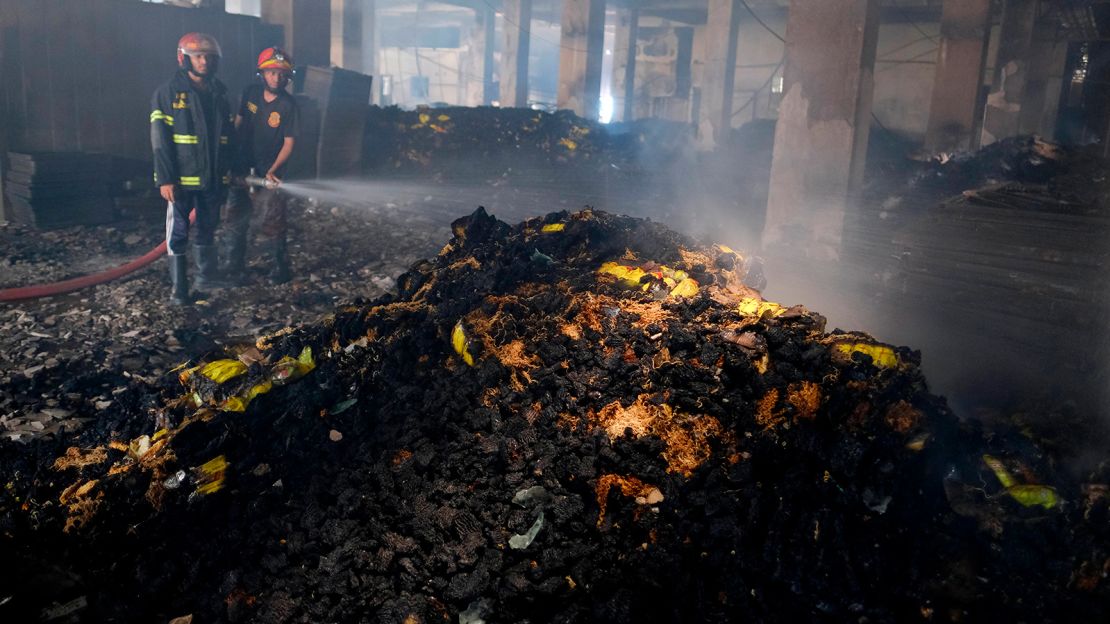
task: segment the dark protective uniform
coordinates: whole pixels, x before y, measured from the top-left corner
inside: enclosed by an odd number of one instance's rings
[[[253,169],[258,176],[264,176],[274,164],[286,138],[296,138],[299,133],[299,113],[295,98],[282,90],[271,103],[264,98],[265,88],[260,85],[251,85],[243,91],[239,112],[241,119],[235,141],[238,148],[237,173],[244,174]],[[257,208],[260,218],[259,232],[268,241],[274,264],[272,268],[275,281],[289,280],[289,268],[287,248],[287,197],[278,189],[255,189],[251,192],[241,188],[234,188],[230,191],[227,207],[227,253],[229,274],[241,274],[244,270],[248,231],[253,210]],[[274,172],[281,179],[285,172],[285,166]]]
[[[207,92],[197,90],[185,70],[180,70],[170,81],[155,92],[152,99],[151,134],[154,162],[154,182],[156,186],[172,183],[178,185],[177,201],[168,206],[166,225],[168,251],[171,256],[185,254],[189,235],[188,213],[196,209],[195,245],[211,247],[219,218],[219,209],[228,188],[233,152],[231,142],[232,119],[224,85],[218,80],[210,80]],[[198,253],[198,267],[203,275],[208,267],[200,266],[202,259]]]

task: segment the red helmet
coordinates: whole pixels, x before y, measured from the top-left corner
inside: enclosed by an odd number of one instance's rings
[[[280,70],[288,74],[294,73],[294,64],[292,56],[279,48],[273,47],[269,47],[262,51],[258,57],[257,68],[258,72],[275,69]]]
[[[205,55],[219,58],[223,55],[220,46],[215,38],[208,34],[192,32],[185,35],[179,40],[177,50],[177,61],[180,68],[190,69],[189,59],[194,56]]]

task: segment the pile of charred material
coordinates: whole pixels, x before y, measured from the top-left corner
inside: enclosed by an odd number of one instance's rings
[[[394,107],[371,107],[368,114],[364,146],[364,168],[371,173],[408,173],[487,176],[554,169],[596,173],[629,173],[672,163],[681,155],[691,153],[693,134],[690,125],[653,120],[644,120],[618,126],[607,126],[580,117],[569,111],[550,113],[521,108],[453,107],[407,111]]]
[[[1,613],[9,622],[70,616],[75,621],[391,622],[1104,621],[1110,604],[1110,462],[1088,472],[1067,471],[1018,432],[986,436],[972,423],[962,423],[926,388],[915,351],[878,343],[865,333],[827,332],[823,317],[802,307],[783,307],[758,296],[758,263],[725,247],[701,247],[651,222],[594,212],[554,213],[511,227],[480,210],[454,224],[454,237],[434,260],[418,263],[398,281],[398,294],[342,308],[326,323],[289,329],[181,368],[173,396],[151,398],[63,443],[3,447]]]

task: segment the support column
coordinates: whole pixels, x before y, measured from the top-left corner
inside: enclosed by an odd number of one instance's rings
[[[1028,66],[1034,26],[1036,22],[1038,0],[1006,0],[1002,20],[1000,39],[992,88],[987,100],[983,126],[982,144],[987,145],[996,141],[1017,135],[1020,127],[1021,108],[1028,77]]]
[[[636,64],[639,22],[639,10],[635,8],[619,10],[614,42],[613,80],[614,110],[620,121],[627,122],[635,119],[635,86]]]
[[[944,0],[941,24],[941,35],[925,142],[928,151],[949,151],[977,149],[978,139],[974,132],[982,113],[979,94],[983,82],[991,24],[991,0]]]
[[[463,105],[475,107],[489,104],[491,100],[493,67],[492,57],[494,40],[490,33],[493,28],[495,13],[483,4],[475,8],[475,16],[468,31],[464,31],[467,44],[467,53],[461,63],[462,73],[460,79],[465,86],[463,97]]]
[[[532,10],[532,0],[503,0],[503,10],[504,46],[502,50],[500,80],[500,101],[502,107],[527,107],[529,88],[528,80]]]
[[[698,129],[698,142],[702,149],[710,150],[727,140],[731,125],[736,60],[741,7],[738,0],[709,0],[705,38],[705,62],[702,74],[703,79]]]
[[[1057,37],[1057,28],[1053,22],[1041,20],[1035,26],[1029,54],[1029,72],[1023,95],[1019,120],[1019,134],[1037,134],[1049,139],[1054,137],[1059,103],[1067,57],[1068,41]]]
[[[330,54],[331,64],[348,70],[361,72],[363,59],[362,50],[363,26],[363,0],[331,0],[331,39]]]
[[[557,103],[560,109],[569,109],[586,119],[596,119],[598,115],[602,67],[604,48],[605,0],[565,0],[563,5],[559,80]]]
[[[879,0],[791,0],[786,31],[786,65],[784,73],[784,89],[775,136],[768,205],[763,238],[764,249],[777,248],[795,256],[835,262],[840,258],[846,207],[861,182],[865,162],[870,122],[879,16]]]
[[[379,99],[376,94],[380,93],[381,84],[378,74],[379,56],[377,22],[376,15],[376,0],[362,0],[362,72],[373,77],[371,96],[371,101],[377,103]]]
[[[482,15],[483,37],[484,41],[482,71],[483,81],[483,104],[487,106],[491,105],[496,96],[494,89],[495,51],[496,32],[495,27],[496,14],[493,8],[487,8]]]
[[[284,47],[295,59],[298,65],[304,66],[311,65],[326,67],[330,66],[331,40],[331,16],[329,11],[320,11],[320,0],[263,0],[261,7],[262,20],[267,23],[284,26]]]

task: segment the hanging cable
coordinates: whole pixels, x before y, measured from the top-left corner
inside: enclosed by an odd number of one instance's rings
[[[768,26],[752,9],[745,0],[739,0],[740,2],[751,16],[768,32],[785,44],[785,39],[775,31]]]

